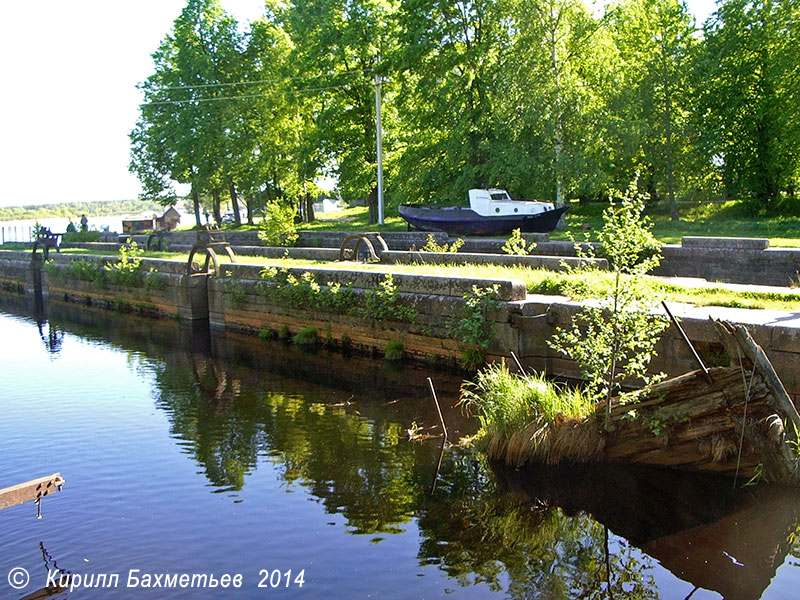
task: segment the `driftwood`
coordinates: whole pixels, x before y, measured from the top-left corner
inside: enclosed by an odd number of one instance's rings
[[[489,442],[489,458],[517,467],[527,464],[555,465],[564,463],[613,462],[631,463],[693,471],[714,472],[747,480],[756,477],[769,481],[800,483],[796,429],[800,429],[800,417],[765,354],[743,327],[715,322],[735,365],[693,372],[658,383],[650,388],[612,398],[611,415],[615,428],[610,434],[603,430],[602,423],[606,402],[598,403],[594,416],[582,421],[569,421],[527,427],[507,437],[497,433]]]

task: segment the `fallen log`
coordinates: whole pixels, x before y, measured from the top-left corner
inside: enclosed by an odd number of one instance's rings
[[[800,417],[765,354],[744,327],[714,322],[735,364],[731,366],[696,371],[664,381],[647,388],[611,399],[611,417],[614,427],[610,433],[603,429],[606,401],[597,404],[593,415],[586,419],[530,425],[509,435],[497,433],[490,438],[488,448],[489,458],[516,467],[531,464],[553,465],[598,462],[630,463],[684,470],[713,472],[747,480],[755,478],[794,484],[800,483],[800,456],[796,434],[800,426]]]

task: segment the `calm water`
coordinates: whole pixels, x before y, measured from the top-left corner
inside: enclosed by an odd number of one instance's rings
[[[22,299],[0,295],[0,374],[0,488],[58,471],[68,482],[61,493],[44,499],[42,520],[31,503],[0,512],[0,598],[22,598],[45,586],[48,570],[65,569],[97,584],[101,575],[119,574],[118,589],[81,589],[59,597],[80,598],[606,598],[610,587],[614,598],[793,598],[800,583],[797,537],[800,505],[794,491],[731,492],[729,484],[650,471],[600,470],[492,472],[476,455],[450,445],[440,459],[439,439],[409,440],[408,429],[436,434],[436,418],[422,369],[390,369],[383,362],[324,353],[308,354],[242,336],[213,337],[207,331],[56,303],[49,305],[46,318]],[[129,572],[136,574],[241,574],[240,589],[125,589]],[[457,394],[458,377],[433,374],[440,395],[451,405]],[[9,586],[8,573],[17,567],[28,570],[31,584],[20,591]],[[444,416],[456,437],[471,427],[454,409]]]

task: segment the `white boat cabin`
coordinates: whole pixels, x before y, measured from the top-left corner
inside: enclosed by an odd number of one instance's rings
[[[534,215],[553,210],[553,203],[528,200],[512,200],[507,191],[499,189],[489,188],[491,189],[470,189],[468,193],[470,208],[479,215],[484,217],[501,216],[515,216]]]

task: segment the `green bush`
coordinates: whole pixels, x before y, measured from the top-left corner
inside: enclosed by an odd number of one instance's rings
[[[512,255],[528,256],[536,247],[536,243],[527,244],[526,240],[522,237],[521,230],[522,229],[518,228],[513,230],[511,235],[502,248],[502,250],[505,254]]]
[[[72,243],[89,242],[95,242],[99,240],[100,236],[100,232],[96,231],[72,231],[74,232],[67,231],[63,236],[63,241]]]
[[[295,334],[292,338],[292,342],[296,345],[306,348],[314,348],[318,346],[320,342],[319,336],[317,330],[312,327],[308,327]]]
[[[266,246],[293,246],[298,238],[295,222],[297,211],[296,207],[292,205],[282,204],[274,201],[266,203],[266,215],[259,225],[258,237],[263,241]]]
[[[404,345],[401,341],[392,340],[387,342],[384,354],[385,359],[389,361],[401,361],[404,356]]]
[[[446,243],[442,245],[438,245],[433,234],[428,234],[426,243],[420,250],[424,252],[449,253],[456,253],[464,245],[464,239],[459,238],[450,244]]]

